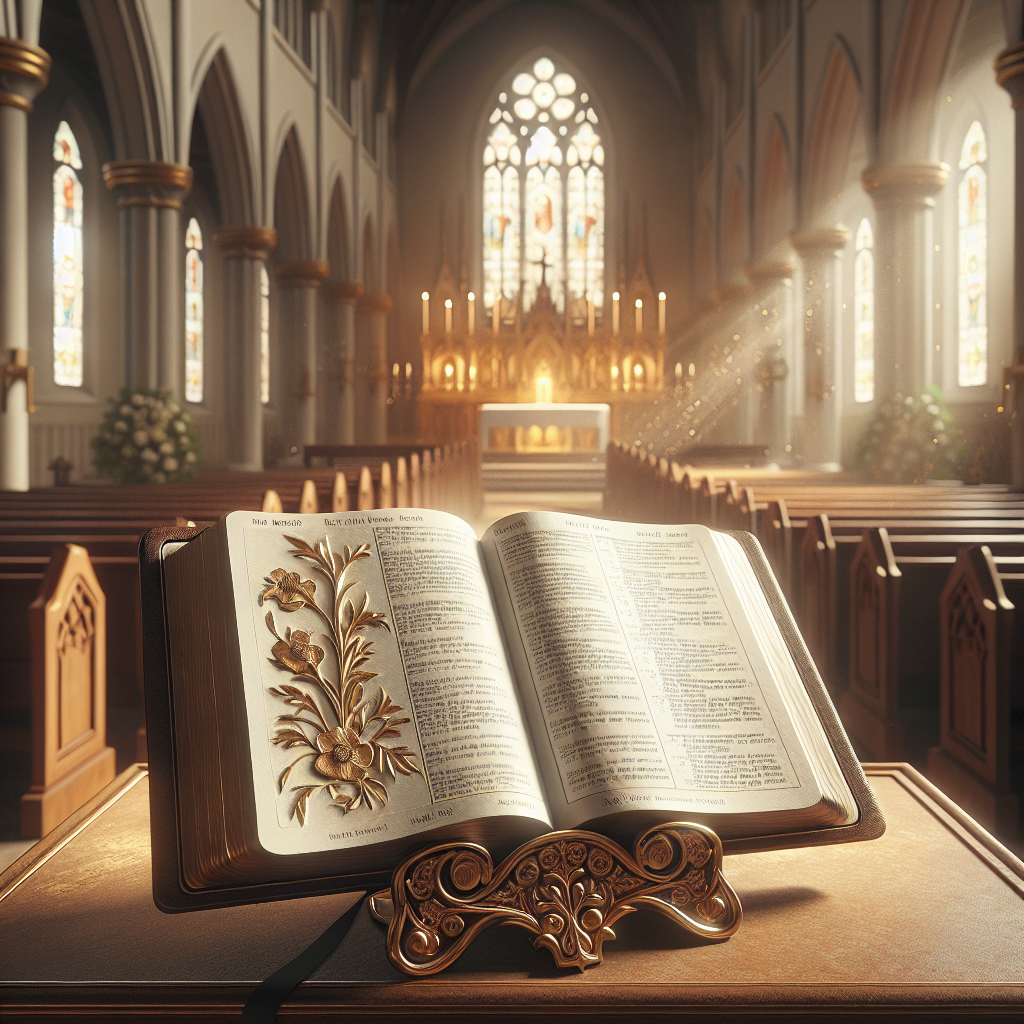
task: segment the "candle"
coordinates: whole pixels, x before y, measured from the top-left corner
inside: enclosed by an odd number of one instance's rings
[[[643,307],[642,300],[638,298],[635,302],[635,332],[638,336],[643,334]]]
[[[666,294],[663,291],[659,293],[658,330],[660,334],[665,334],[666,330]]]
[[[429,334],[429,293],[425,291],[421,295],[422,301],[422,333],[425,335]]]
[[[445,300],[445,334],[450,335],[452,331],[452,310],[453,304],[451,298]]]
[[[467,332],[471,337],[475,332],[475,293],[469,292],[467,297],[468,301],[468,319]]]
[[[618,337],[619,333],[619,302],[620,296],[618,291],[613,293],[612,325],[613,335]]]
[[[595,306],[593,300],[587,300],[588,330],[588,335],[593,336],[595,332]]]
[[[492,306],[492,330],[495,335],[499,334],[500,324],[500,303],[501,299],[500,294],[495,296]]]

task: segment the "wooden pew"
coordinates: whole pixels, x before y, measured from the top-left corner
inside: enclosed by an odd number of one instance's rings
[[[928,751],[928,777],[989,830],[1003,836],[1016,836],[1019,823],[1019,796],[1012,790],[1010,770],[1013,719],[1022,712],[1024,681],[1019,648],[1024,638],[1018,637],[1018,651],[1013,651],[1014,625],[1022,605],[1008,598],[1007,590],[1024,597],[1024,573],[1001,573],[988,546],[961,547],[940,598],[940,743]],[[1017,621],[1017,632],[1024,632],[1021,622]]]
[[[1024,555],[1024,538],[1005,536],[982,538],[965,535],[891,535],[884,527],[865,530],[851,566],[849,611],[850,684],[840,697],[839,711],[848,732],[868,755],[882,760],[923,760],[926,748],[935,739],[939,709],[940,647],[939,639],[940,598],[961,547],[980,542],[986,543],[996,564],[1019,565]],[[908,736],[908,726],[914,730],[914,737]]]
[[[38,838],[46,834],[115,778],[115,751],[106,745],[105,597],[83,547],[66,543],[53,554],[37,597],[29,610],[32,658],[32,784],[21,800],[21,837]]]
[[[826,679],[835,690],[845,685],[845,667],[848,662],[845,632],[839,626],[847,621],[849,610],[850,581],[853,559],[865,529],[884,528],[890,537],[916,536],[929,537],[933,543],[944,537],[953,545],[974,543],[1017,544],[1024,536],[1024,519],[965,519],[940,517],[939,510],[931,510],[931,519],[902,518],[898,515],[882,518],[872,509],[870,517],[861,519],[833,520],[823,513],[808,520],[801,545],[794,586],[792,581],[787,595],[797,614],[805,639]]]

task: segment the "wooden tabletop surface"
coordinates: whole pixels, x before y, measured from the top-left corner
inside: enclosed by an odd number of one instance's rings
[[[534,949],[525,931],[497,928],[485,933],[449,971],[427,979],[409,980],[389,967],[384,951],[384,931],[363,909],[343,943],[289,999],[280,1017],[345,1011],[397,1020],[425,1016],[493,1013],[507,1019],[584,1013],[588,1020],[625,1019],[653,1014],[724,1013],[728,1015],[844,1012],[966,1014],[1024,1010],[1024,865],[907,765],[869,765],[865,767],[887,820],[886,834],[873,842],[726,857],[723,871],[743,902],[744,923],[725,943],[707,945],[682,934],[659,915],[643,911],[620,920],[601,965],[582,973],[556,970],[548,952]],[[340,895],[176,915],[163,915],[151,900],[147,773],[136,765],[0,876],[0,1019],[107,1014],[151,1019],[155,1011],[216,1020],[236,1016],[254,986],[293,957],[359,897]]]

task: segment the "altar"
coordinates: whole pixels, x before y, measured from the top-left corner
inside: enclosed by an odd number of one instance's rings
[[[551,454],[585,453],[596,454],[605,452],[609,438],[610,405],[603,403],[562,403],[536,402],[532,403],[487,403],[480,406],[479,421],[480,450],[485,456],[490,453]]]

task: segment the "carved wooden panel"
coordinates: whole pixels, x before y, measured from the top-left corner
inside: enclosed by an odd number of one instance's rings
[[[850,690],[882,719],[895,719],[898,714],[897,698],[900,636],[899,627],[899,603],[901,575],[893,556],[885,529],[865,530],[851,564],[850,623]]]
[[[986,664],[988,653],[987,631],[968,580],[963,577],[951,596],[948,614],[948,651],[950,678],[949,709],[950,729],[959,741],[974,747],[980,757],[984,757],[986,752],[986,726],[984,713]]]
[[[940,748],[996,790],[1007,788],[1009,780],[1010,644],[1014,621],[1014,606],[1006,597],[989,549],[980,545],[961,548],[940,600]]]
[[[808,519],[800,555],[800,606],[802,610],[801,625],[805,640],[817,666],[826,683],[831,683],[835,674],[834,656],[835,646],[835,544],[826,514]]]
[[[105,598],[84,547],[67,544],[55,551],[37,597],[30,609],[33,653],[33,709],[34,733],[33,784],[48,786],[105,746],[106,667]]]
[[[56,690],[58,731],[57,746],[58,755],[91,732],[94,726],[93,696],[97,681],[95,668],[96,610],[93,596],[84,584],[80,576],[74,580],[63,614],[57,625],[56,649],[46,653],[56,661]]]

